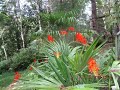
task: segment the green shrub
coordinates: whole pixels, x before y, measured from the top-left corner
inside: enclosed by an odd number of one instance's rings
[[[10,60],[4,60],[0,62],[0,74],[5,71],[10,69],[8,68],[11,66],[9,66],[11,62]]]
[[[31,48],[25,48],[21,49],[19,53],[15,53],[12,57],[7,60],[4,60],[0,62],[0,73],[1,73],[7,70],[13,70],[17,71],[26,69],[29,65],[29,64],[33,62],[34,56],[34,54],[36,50],[35,50]]]
[[[14,72],[5,72],[1,74],[0,77],[0,86],[2,87],[6,87],[10,84],[11,84],[14,78]],[[0,87],[0,90],[7,90],[5,89],[1,89]]]
[[[35,54],[34,50],[33,50],[30,48],[23,49],[25,48],[21,49],[19,53],[15,53],[13,57],[11,59],[12,63],[11,63],[10,67],[15,70],[22,70],[27,68],[29,64],[33,62],[34,56],[34,52]]]

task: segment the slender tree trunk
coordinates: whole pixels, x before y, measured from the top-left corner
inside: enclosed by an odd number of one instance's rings
[[[8,59],[7,52],[4,45],[5,45],[4,40],[2,35],[2,40],[3,44],[2,48],[3,48],[6,60]]]
[[[96,4],[96,0],[91,0],[92,10],[92,26],[93,30],[94,30],[99,33],[97,26],[97,19],[96,21],[97,17]]]
[[[41,5],[40,5],[42,2],[42,0],[38,1],[40,0],[36,0],[36,4],[37,12],[37,17],[38,23],[39,31],[42,31],[41,23],[40,18],[40,14],[39,16],[40,12],[40,9]]]
[[[22,43],[22,47],[25,48],[25,45],[24,34],[22,26],[22,17],[20,15],[20,27],[21,35]]]
[[[25,48],[25,43],[24,36],[24,32],[22,26],[22,16],[21,11],[20,4],[19,0],[18,0],[17,4],[18,2],[18,7],[20,11],[18,12],[20,13],[19,20],[19,25],[20,23],[19,27],[21,34],[22,43],[22,47]]]
[[[120,28],[120,24],[119,19],[119,14],[117,13],[115,14],[116,18],[115,18],[117,22],[116,23],[116,30],[117,28],[119,32]],[[115,0],[115,5],[114,3],[115,7],[115,12],[119,12],[119,8],[120,4],[119,6],[119,0]]]
[[[6,60],[8,59],[7,53],[5,47],[3,45],[2,49],[3,48]]]
[[[105,31],[105,22],[104,18],[98,18],[99,16],[103,16],[104,15],[103,12],[104,14],[103,9],[103,5],[101,0],[97,0],[97,26],[99,34],[103,34],[102,35],[106,33],[108,33],[106,29]]]

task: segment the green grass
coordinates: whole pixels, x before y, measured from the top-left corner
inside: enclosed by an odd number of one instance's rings
[[[0,87],[6,87],[10,84],[12,83],[14,76],[14,72],[6,72],[2,74],[0,74]]]
[[[0,75],[0,90],[6,90],[6,86],[7,87],[13,82],[14,78],[14,72],[12,71],[10,72],[5,72],[1,74]],[[25,76],[31,72],[27,69],[23,71],[19,71],[19,73],[23,76],[21,78]]]
[[[14,78],[14,72],[10,71],[12,72],[7,72],[0,74],[0,90],[1,90],[2,87],[7,87],[8,86],[13,82]],[[20,71],[20,75],[21,73],[22,75],[28,73],[27,70],[23,70],[25,71]]]

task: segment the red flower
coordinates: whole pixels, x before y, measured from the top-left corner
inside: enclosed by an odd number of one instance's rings
[[[88,68],[90,73],[93,73],[97,78],[98,74],[99,68],[94,58],[91,57],[88,62]]]
[[[36,60],[36,59],[34,59],[33,61],[35,64]]]
[[[68,27],[69,32],[70,31],[74,31],[76,29],[73,27]]]
[[[29,70],[33,70],[34,69],[30,66]]]
[[[58,58],[59,58],[61,53],[59,52],[54,52],[54,55]]]
[[[61,32],[60,30],[60,34],[64,36],[65,35],[68,33],[66,30],[62,30]]]
[[[82,43],[84,45],[88,44],[87,43],[87,40],[86,39],[81,33],[77,32],[76,35],[76,41]]]
[[[14,79],[14,81],[18,81],[21,77],[21,74],[19,72],[15,72]]]
[[[47,37],[49,42],[54,42],[54,38],[50,35],[47,36],[49,37]]]

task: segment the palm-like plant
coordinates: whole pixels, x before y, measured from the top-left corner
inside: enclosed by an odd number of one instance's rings
[[[48,58],[48,63],[44,62],[40,66],[36,67],[34,67],[35,65],[32,66],[32,67],[38,75],[34,74],[30,76],[35,77],[34,79],[26,80],[25,81],[23,77],[22,83],[20,80],[19,82],[16,86],[16,88],[21,90],[22,89],[36,88],[42,90],[46,90],[50,89],[55,90],[53,89],[58,90],[61,88],[65,88],[69,90],[73,90],[78,88],[93,87],[105,87],[105,84],[101,84],[96,82],[95,84],[94,81],[97,81],[97,79],[92,81],[93,83],[91,85],[91,82],[85,80],[84,78],[88,78],[91,74],[88,73],[88,71],[87,67],[88,61],[91,57],[95,57],[101,48],[104,43],[97,47],[96,46],[98,42],[100,37],[96,39],[91,45],[87,46],[82,46],[72,47],[69,43],[68,45],[65,41],[61,41],[57,42],[58,41],[52,42],[48,42],[45,44],[44,42],[42,49],[40,49],[41,53],[44,53]],[[96,79],[94,77],[94,76],[92,78]],[[87,90],[86,88],[85,90]],[[27,86],[28,85],[30,86]]]
[[[63,54],[58,58],[55,56],[54,57],[48,56],[49,58],[49,63],[51,67],[58,77],[61,82],[62,82],[64,86],[69,86],[79,84],[81,83],[80,77],[81,78],[79,75],[81,73],[85,70],[86,70],[86,68],[88,61],[90,57],[94,57],[98,51],[101,49],[99,48],[103,45],[101,45],[95,49],[95,48],[97,44],[99,39],[97,38],[89,47],[85,47],[79,48],[81,47],[76,47],[72,49],[71,54],[70,52],[68,56],[67,56]],[[54,58],[56,59],[53,59]]]

